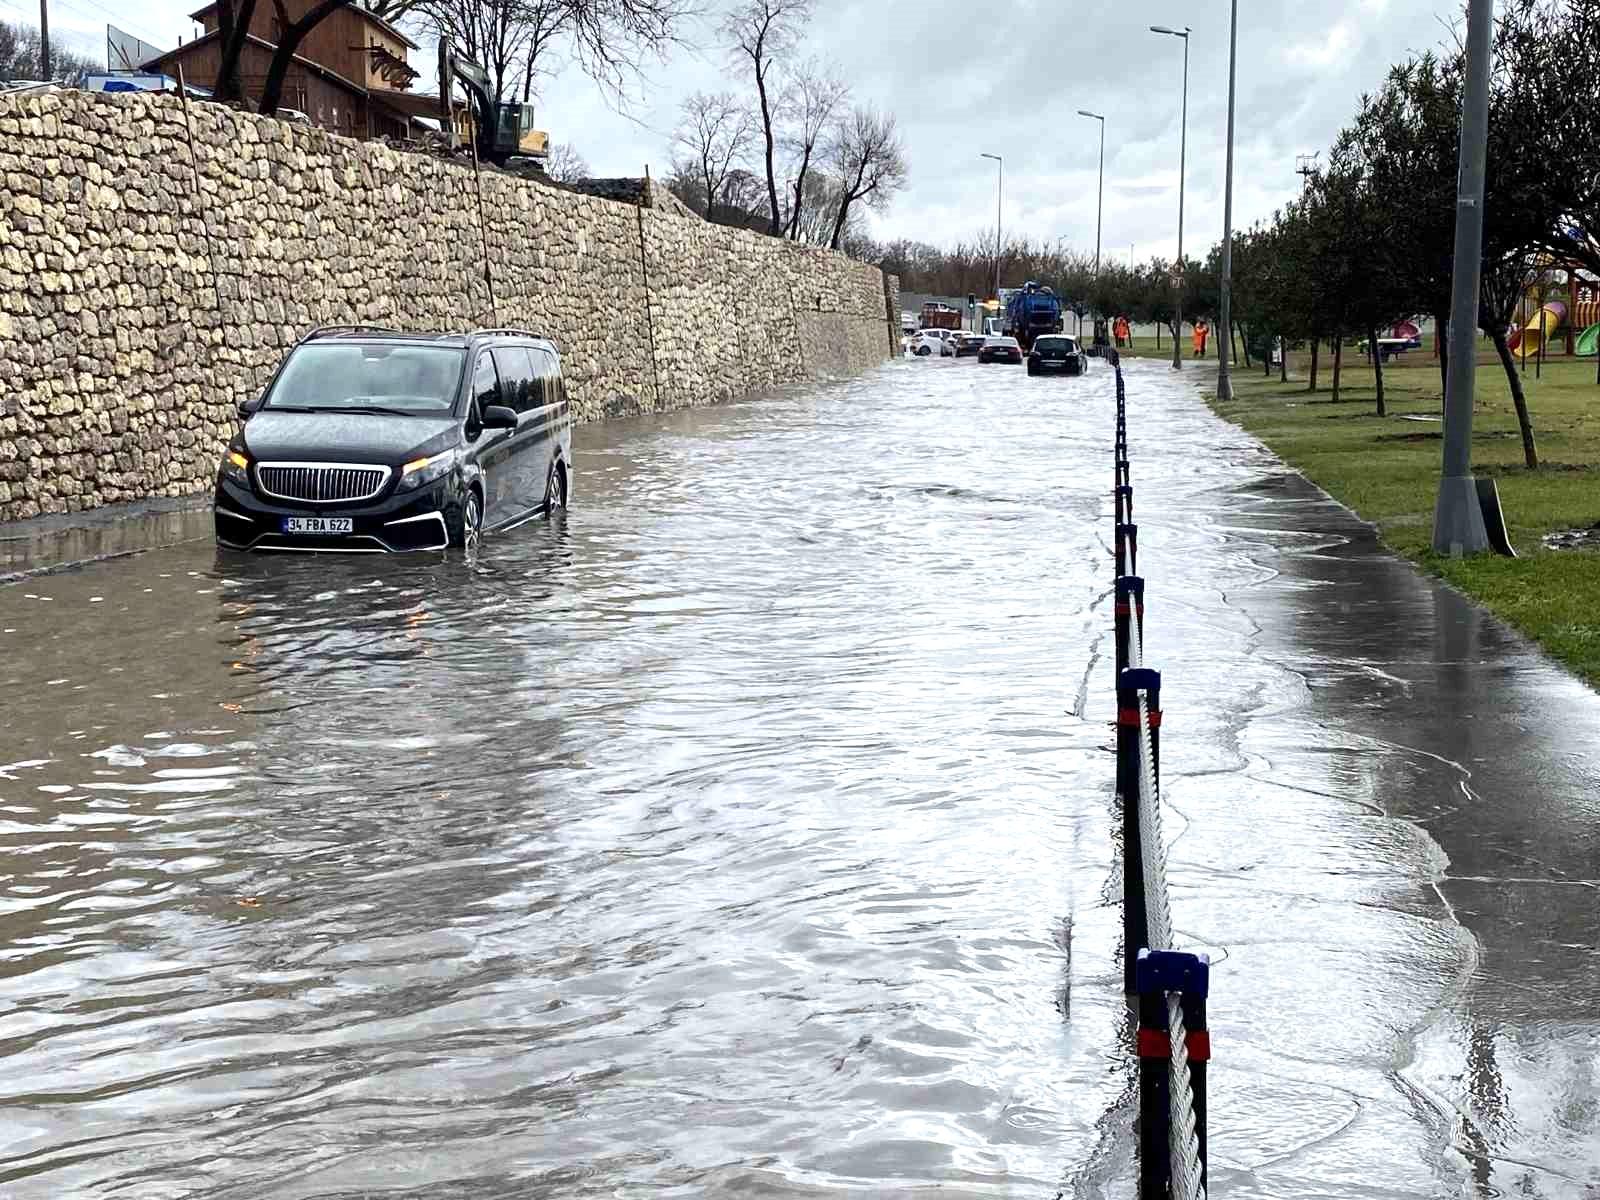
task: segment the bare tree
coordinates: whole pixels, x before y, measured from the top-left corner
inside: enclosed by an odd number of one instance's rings
[[[849,97],[849,88],[831,67],[812,59],[796,72],[791,88],[789,108],[794,122],[791,132],[785,137],[786,148],[795,158],[790,186],[790,211],[784,235],[792,240],[800,240],[809,195],[808,186],[811,168],[826,132],[833,124]]]
[[[862,202],[869,208],[882,209],[907,183],[907,166],[895,119],[892,115],[881,115],[871,107],[857,106],[840,125],[829,148],[830,166],[840,179],[841,193],[829,246],[838,249],[855,205]]]
[[[710,93],[696,92],[683,102],[679,124],[673,140],[683,155],[677,166],[679,173],[694,180],[698,192],[704,199],[704,213],[710,219],[731,174],[746,152],[752,131],[751,119],[747,109],[729,92]]]
[[[257,110],[264,115],[274,115],[279,107],[288,70],[302,41],[320,23],[339,10],[350,6],[353,0],[322,0],[311,8],[297,20],[291,20],[284,0],[272,0],[282,30],[272,57]]]
[[[756,86],[759,116],[765,143],[765,168],[770,217],[769,233],[776,237],[783,231],[775,168],[777,140],[776,136],[780,91],[773,73],[778,63],[798,42],[799,28],[811,14],[812,0],[747,0],[727,15],[724,29],[737,57],[750,63]]]
[[[621,95],[629,81],[637,77],[647,56],[661,58],[668,49],[681,43],[680,30],[688,19],[700,14],[698,0],[559,0],[567,18],[561,27],[577,63],[590,78],[616,95]]]
[[[253,16],[256,0],[218,0],[218,29],[220,37],[220,53],[218,70],[213,87],[214,98],[219,101],[241,102],[245,98],[239,66]]]
[[[464,55],[486,68],[497,100],[519,89],[523,103],[535,94],[537,77],[548,72],[552,55],[564,50],[589,77],[619,96],[641,69],[647,55],[658,55],[677,41],[683,20],[697,12],[696,0],[389,0],[409,7],[431,35],[449,37]]]
[[[529,34],[527,18],[538,15],[530,11],[541,7],[538,3],[526,4],[521,0],[422,0],[415,12],[430,35],[448,39],[460,53],[487,71],[494,98],[503,98],[512,81],[520,75]]]
[[[591,176],[591,167],[580,153],[569,143],[551,144],[545,166],[546,172],[551,178],[563,183],[575,183]]]

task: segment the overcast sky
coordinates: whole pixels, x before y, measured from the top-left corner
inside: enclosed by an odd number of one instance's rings
[[[817,0],[818,17],[805,38],[804,52],[835,60],[859,99],[891,111],[898,117],[910,166],[910,185],[872,225],[878,238],[909,236],[944,245],[994,229],[996,164],[978,156],[985,151],[1005,156],[1004,228],[1038,239],[1062,238],[1089,253],[1095,247],[1097,124],[1074,114],[1082,107],[1107,115],[1103,255],[1172,256],[1175,250],[1183,42],[1148,32],[1149,24],[1192,25],[1185,249],[1198,257],[1221,235],[1226,121],[1228,6],[1219,0],[1187,5],[1171,0],[1089,4],[1058,0],[1008,0],[988,6],[945,0]],[[1324,148],[1389,65],[1410,51],[1437,47],[1459,10],[1455,0],[1247,0],[1241,7],[1235,177],[1235,225],[1242,228],[1264,217],[1297,190],[1295,155]],[[639,97],[622,116],[580,72],[570,68],[546,85],[537,120],[556,142],[573,142],[598,174],[638,175],[645,164],[664,174],[679,102],[693,90],[744,89],[746,79],[718,48],[714,21],[706,21],[665,64],[653,65]],[[53,28],[101,57],[106,20],[165,48],[196,29],[185,15],[199,0],[50,0]],[[37,20],[32,0],[0,0],[0,18]],[[431,60],[415,63],[431,77]]]

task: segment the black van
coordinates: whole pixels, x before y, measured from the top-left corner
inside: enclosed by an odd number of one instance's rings
[[[289,351],[263,395],[238,406],[245,425],[230,442],[219,472],[213,509],[218,543],[235,549],[369,552],[433,550],[474,545],[481,534],[566,507],[571,493],[571,416],[556,348],[547,340],[522,330],[494,329],[465,334],[413,334],[363,325],[316,329]]]

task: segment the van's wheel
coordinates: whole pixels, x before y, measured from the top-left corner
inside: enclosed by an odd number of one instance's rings
[[[454,548],[469,550],[476,548],[481,538],[482,528],[482,510],[481,501],[475,488],[468,488],[462,503],[446,515],[450,546]]]
[[[565,472],[560,462],[557,460],[552,462],[546,490],[545,511],[547,515],[552,515],[559,510],[564,510],[567,506],[567,485]]]

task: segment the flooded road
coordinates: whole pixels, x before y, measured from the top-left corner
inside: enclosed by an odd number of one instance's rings
[[[1112,377],[1034,381],[1009,368],[907,360],[858,380],[725,407],[579,429],[574,510],[488,542],[475,567],[457,560],[219,556],[205,538],[0,587],[0,946],[0,1197],[57,1197],[1108,1196],[1130,1196],[1131,1079],[1118,953],[1120,879],[1112,840],[1109,510]],[[1163,753],[1176,925],[1214,955],[1211,1174],[1217,1196],[1600,1195],[1600,966],[1595,950],[1600,824],[1591,759],[1600,701],[1455,598],[1374,551],[1364,528],[1291,477],[1156,365],[1131,365],[1129,417],[1151,663],[1165,672]]]

